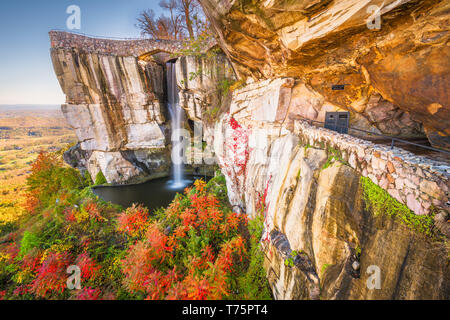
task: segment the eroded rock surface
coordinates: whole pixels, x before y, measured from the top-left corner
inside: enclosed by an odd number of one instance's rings
[[[311,125],[289,114],[289,95],[295,83],[291,77],[254,82],[233,93],[229,112],[222,115],[216,125],[214,144],[220,167],[226,176],[229,200],[235,209],[253,215],[263,210],[265,215],[265,234],[262,241],[267,258],[265,264],[274,297],[280,299],[443,299],[449,298],[448,240],[445,236],[448,229],[448,192],[450,168],[448,164],[412,154],[404,150],[380,145]],[[443,238],[437,241],[402,224],[400,220],[382,214],[376,215],[363,199],[360,177],[366,177],[418,215],[431,215],[438,207],[442,214],[435,221],[437,227],[442,230]],[[380,271],[380,289],[373,288],[371,276],[375,269]],[[290,254],[298,252],[299,262]],[[305,99],[314,100],[314,95],[305,95]],[[292,259],[293,267],[285,263],[287,259]]]
[[[81,50],[57,48],[51,51],[54,68],[66,98],[66,104],[62,106],[62,110],[69,124],[74,128],[82,150],[89,151],[89,157],[86,161],[88,170],[93,178],[101,170],[109,183],[139,182],[153,176],[158,176],[168,172],[170,165],[169,154],[166,149],[168,142],[166,136],[169,125],[165,115],[164,98],[164,67],[154,62],[143,62],[132,56],[125,57],[85,52]],[[124,157],[124,150],[130,156]],[[146,152],[153,156],[145,156]],[[134,164],[129,158],[135,159]]]
[[[170,165],[171,129],[167,105],[166,82],[166,62],[172,59],[169,53],[175,53],[182,48],[182,43],[177,41],[135,40],[126,41],[90,38],[74,34],[59,32],[50,32],[52,46],[51,53],[54,69],[66,98],[66,104],[62,105],[62,110],[69,124],[74,128],[79,141],[78,153],[68,154],[65,158],[79,161],[71,163],[77,167],[87,168],[93,179],[101,170],[109,183],[134,183],[169,174]],[[180,57],[176,63],[178,86],[180,90],[180,106],[185,109],[190,120],[205,123],[199,145],[202,152],[202,141],[212,144],[212,125],[226,95],[221,87],[234,79],[234,72],[224,54],[215,48],[215,54],[208,58],[208,53],[194,57]],[[186,169],[193,171],[203,164],[190,163]],[[186,122],[185,129],[192,129]]]
[[[297,180],[287,175],[286,180],[293,182],[284,184],[276,206],[281,209],[274,213],[274,228],[285,235],[293,250],[305,252],[313,264],[314,270],[319,276],[321,299],[449,299],[449,272],[447,256],[448,252],[444,243],[434,242],[424,236],[409,229],[397,221],[384,215],[375,216],[370,210],[366,210],[361,197],[361,188],[358,174],[348,166],[336,164],[322,170],[312,167],[308,163],[309,158],[325,151],[308,149],[308,153],[301,156],[301,174]],[[273,242],[265,241],[266,251],[266,267],[274,295],[278,299],[314,299],[315,288],[308,278],[308,273],[295,266],[286,266],[283,253],[278,250]],[[360,250],[359,260],[354,260],[355,250]],[[372,276],[379,271],[379,285]],[[355,277],[354,266],[358,266],[359,272]],[[268,201],[276,199],[271,196]]]
[[[293,89],[293,108],[301,109],[302,116],[316,118],[324,107],[332,109],[340,108],[351,112],[353,122],[363,128],[392,135],[413,136],[425,133],[432,144],[439,147],[449,149],[449,134],[450,110],[448,94],[449,88],[448,73],[450,69],[449,48],[447,44],[449,37],[449,1],[425,0],[384,1],[380,0],[347,0],[343,1],[315,0],[294,1],[276,0],[265,1],[259,0],[238,1],[226,0],[199,0],[219,36],[219,43],[228,56],[240,78],[251,78],[256,80],[292,77],[300,82],[299,86]],[[376,15],[378,11],[380,18],[380,29],[376,28]],[[333,90],[333,85],[344,85],[344,90]]]

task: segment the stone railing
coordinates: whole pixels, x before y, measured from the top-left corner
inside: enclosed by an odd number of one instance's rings
[[[318,146],[326,148],[332,148],[340,152],[341,160],[346,162],[363,176],[368,177],[376,184],[385,190],[398,201],[406,205],[418,215],[430,214],[432,204],[435,208],[449,211],[449,186],[450,166],[446,163],[435,161],[426,157],[416,155],[402,149],[394,147],[393,149],[387,146],[380,145],[345,134],[341,134],[324,128],[312,126],[305,121],[295,121],[294,131],[302,140],[305,145]]]
[[[75,48],[87,52],[112,55],[117,56],[133,56],[137,57],[150,52],[161,52],[174,53],[180,51],[183,47],[183,41],[165,40],[142,39],[124,40],[105,39],[90,37],[78,34],[60,31],[50,31],[49,33],[51,44],[51,48],[55,48],[70,49]]]

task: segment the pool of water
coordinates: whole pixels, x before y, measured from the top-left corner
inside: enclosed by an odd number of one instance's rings
[[[134,203],[143,204],[151,211],[158,208],[168,206],[174,198],[177,193],[183,193],[184,189],[192,184],[197,179],[203,178],[205,180],[205,176],[187,176],[183,183],[175,186],[171,177],[155,179],[141,184],[116,186],[101,186],[93,188],[93,192],[102,199],[109,202],[120,205],[125,208],[129,207]],[[209,180],[207,176],[206,180]]]

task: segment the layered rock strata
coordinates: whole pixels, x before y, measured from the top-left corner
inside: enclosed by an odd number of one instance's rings
[[[319,105],[324,101],[342,109],[350,111],[353,118],[367,129],[371,128],[386,134],[413,136],[423,131],[434,146],[450,149],[449,134],[450,110],[448,93],[450,64],[448,43],[450,21],[448,1],[430,0],[363,0],[332,1],[328,0],[308,0],[296,1],[274,0],[267,1],[259,0],[238,1],[232,0],[199,0],[218,35],[218,42],[229,58],[240,78],[250,78],[257,80],[291,77],[301,80],[302,85],[297,88],[299,94],[294,94],[300,105],[304,99],[312,99]],[[303,112],[314,117],[321,112],[314,107],[304,108]],[[334,84],[344,86],[342,90],[335,90]]]
[[[52,47],[51,52],[54,69],[62,89],[66,96],[66,103],[61,108],[68,122],[75,130],[80,144],[65,156],[68,162],[82,169],[86,167],[94,180],[100,170],[109,183],[136,183],[168,174],[171,166],[170,152],[171,144],[171,134],[166,103],[166,73],[165,62],[173,58],[169,53],[175,54],[184,47],[180,41],[146,40],[119,40],[97,39],[75,34],[51,31],[50,35]],[[176,64],[181,107],[185,108],[190,119],[199,122],[208,109],[221,108],[223,94],[220,89],[221,83],[227,79],[234,79],[234,74],[224,55],[216,50],[213,58],[199,57],[181,57]],[[212,141],[211,127],[204,126],[200,148],[201,153],[202,141]],[[187,168],[193,172],[203,164],[191,164]]]
[[[449,217],[449,187],[450,165],[396,148],[380,145],[311,125],[305,121],[289,117],[289,101],[286,97],[293,85],[293,79],[283,78],[249,85],[234,92],[229,112],[222,115],[214,133],[214,145],[219,164],[226,177],[229,197],[234,209],[253,215],[263,212],[265,216],[265,234],[262,240],[266,255],[266,268],[275,299],[445,299],[449,297],[448,257],[448,222],[443,222],[441,239],[437,241],[402,224],[400,219],[377,213],[364,200],[360,177],[367,177],[418,216],[435,214],[445,220]],[[381,272],[380,289],[366,285],[375,269]],[[300,252],[301,263],[290,255],[293,251]],[[285,263],[288,258],[293,259],[294,266]],[[280,245],[280,233],[283,234],[284,244]]]
[[[87,168],[93,179],[101,169],[109,183],[138,182],[145,178],[167,174],[170,162],[169,155],[166,149],[167,144],[166,133],[168,126],[164,109],[164,67],[152,62],[140,62],[136,57],[128,56],[124,57],[85,52],[76,48],[71,49],[53,48],[51,52],[55,72],[66,95],[66,104],[62,106],[62,110],[69,124],[74,128],[79,141],[81,150],[88,151]]]

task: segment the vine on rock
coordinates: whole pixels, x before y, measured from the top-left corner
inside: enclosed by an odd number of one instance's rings
[[[244,186],[246,178],[246,171],[250,153],[249,144],[249,136],[251,132],[251,127],[246,128],[239,124],[237,120],[231,117],[228,123],[231,129],[230,141],[225,142],[226,156],[224,163],[224,171],[233,182],[237,189],[238,190],[242,190]],[[239,192],[237,193],[241,194],[243,193]]]

